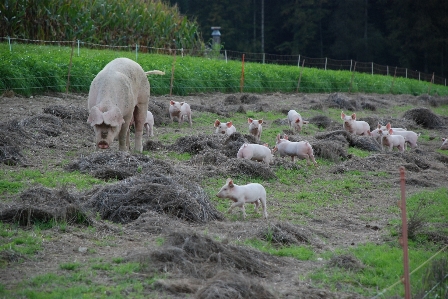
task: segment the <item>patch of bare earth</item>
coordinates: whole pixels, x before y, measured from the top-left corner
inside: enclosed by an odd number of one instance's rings
[[[87,123],[87,96],[82,94],[47,94],[26,98],[17,96],[0,98],[0,167],[3,172],[13,171],[23,167],[42,170],[79,171],[110,182],[82,193],[68,186],[52,189],[34,186],[17,195],[2,195],[0,203],[0,221],[18,223],[25,227],[35,220],[59,219],[70,223],[65,231],[54,228],[43,232],[46,238],[41,251],[35,257],[19,262],[17,257],[8,256],[8,267],[0,270],[0,280],[8,288],[14,288],[20,281],[45,273],[62,273],[60,263],[77,261],[86,264],[93,258],[99,257],[110,260],[118,257],[152,266],[132,275],[138,279],[154,274],[165,274],[167,279],[158,281],[150,292],[158,292],[161,297],[180,298],[191,296],[198,298],[362,298],[362,296],[345,292],[342,283],[339,292],[315,288],[312,283],[299,278],[320,267],[334,266],[358,269],[364,266],[352,256],[340,256],[328,262],[317,260],[305,261],[271,256],[237,244],[248,238],[265,238],[269,234],[277,245],[306,244],[318,252],[370,242],[381,244],[389,240],[388,223],[399,216],[389,211],[399,197],[399,166],[406,167],[407,193],[446,187],[448,158],[436,152],[442,137],[448,137],[447,116],[431,115],[431,108],[448,102],[446,98],[425,96],[358,94],[218,94],[193,95],[184,97],[152,96],[149,107],[155,118],[155,137],[145,143],[144,148],[150,155],[118,152],[116,142],[109,151],[94,152],[93,129]],[[297,217],[300,225],[281,220],[282,202],[268,194],[268,221],[259,217],[233,221],[218,211],[201,186],[202,179],[215,176],[222,178],[236,173],[264,179],[268,187],[277,186],[270,179],[275,177],[274,169],[280,166],[293,169],[304,167],[305,163],[292,163],[287,159],[277,159],[271,167],[257,162],[235,159],[238,148],[245,142],[254,142],[244,128],[238,128],[238,133],[228,137],[213,134],[213,123],[208,127],[194,126],[194,119],[202,112],[217,113],[224,122],[237,112],[254,111],[274,111],[286,114],[291,109],[313,112],[309,121],[324,129],[322,133],[310,135],[305,128],[301,135],[294,135],[283,118],[276,121],[293,140],[308,140],[313,146],[316,156],[337,161],[333,166],[312,168],[306,180],[310,183],[320,178],[339,179],[347,172],[355,170],[365,172],[373,187],[347,198],[333,198],[343,203],[319,208],[310,215]],[[341,130],[342,124],[320,114],[329,107],[350,111],[369,111],[367,120],[373,129],[379,121],[416,131],[428,129],[431,140],[419,140],[417,149],[409,149],[404,153],[382,151],[369,137],[354,137]],[[182,136],[172,144],[166,144],[156,136],[173,130],[169,123],[168,108],[170,99],[189,102],[193,112],[193,129],[185,124],[174,131]],[[155,152],[189,152],[192,157],[189,161],[163,160],[156,158]],[[409,105],[426,110],[409,110],[406,115],[389,115],[387,107]],[[347,150],[350,146],[373,151],[371,156],[364,158],[349,155]],[[94,280],[103,284],[114,284],[108,277],[99,275]],[[162,248],[155,243],[160,236],[166,240]],[[300,191],[301,185],[284,187]],[[264,123],[265,130],[273,124]],[[381,172],[392,176],[375,175]]]

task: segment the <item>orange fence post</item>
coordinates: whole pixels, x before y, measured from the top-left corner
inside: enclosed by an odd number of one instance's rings
[[[408,247],[408,232],[407,221],[406,208],[405,185],[405,169],[402,165],[400,168],[400,174],[401,196],[401,201],[397,204],[401,208],[402,214],[401,212],[402,218],[402,235],[399,241],[403,249],[403,255],[404,273],[402,279],[405,289],[405,299],[411,299],[410,286],[409,264]]]
[[[240,85],[240,90],[241,94],[243,92],[244,80],[244,62],[245,54],[242,54],[242,71]]]

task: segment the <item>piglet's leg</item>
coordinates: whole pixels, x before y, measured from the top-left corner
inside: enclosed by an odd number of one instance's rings
[[[244,201],[237,201],[232,204],[227,212],[229,213],[231,212],[233,208],[238,207],[240,207],[243,213],[243,217],[244,219],[246,215],[244,205]]]

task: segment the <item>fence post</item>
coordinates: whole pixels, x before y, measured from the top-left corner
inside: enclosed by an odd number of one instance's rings
[[[393,79],[392,84],[390,89],[390,93],[392,93],[393,89],[394,83],[396,76],[397,67],[396,66]]]
[[[172,66],[171,78],[170,83],[170,97],[172,94],[173,85],[174,77],[175,66],[176,58],[176,51],[174,51],[174,56]]]
[[[304,59],[302,63],[302,67],[300,71],[300,74],[297,87],[296,92],[298,93],[300,86],[301,79],[302,75],[302,72],[304,67],[305,59]]]
[[[374,74],[374,70],[373,61],[371,64],[371,70],[372,76]]]
[[[434,81],[434,72],[433,74],[428,88],[428,95],[430,95],[431,88],[432,84]]]
[[[400,172],[401,194],[401,201],[398,202],[398,206],[399,206],[402,212],[401,214],[402,218],[402,235],[399,241],[403,249],[403,257],[404,273],[402,279],[405,289],[405,299],[411,299],[410,286],[409,264],[408,247],[408,233],[406,209],[405,185],[405,168],[402,166],[400,166]]]
[[[261,63],[265,64],[265,54],[264,52],[262,57],[264,58],[262,58],[263,62]]]
[[[77,43],[77,54],[79,58],[80,55],[80,41],[78,38]]]
[[[228,62],[227,59],[227,50],[225,50],[225,58],[226,64]]]
[[[353,61],[351,59],[350,61],[350,73],[352,70],[352,65]]]
[[[138,44],[135,45],[136,53],[136,61],[138,61]]]
[[[301,56],[299,54],[298,63],[298,67],[300,67],[300,62]]]
[[[406,69],[406,75],[405,75],[407,79],[407,67]]]
[[[241,94],[243,92],[244,80],[244,62],[245,54],[243,54],[242,57],[242,70],[240,84],[240,90]]]
[[[355,62],[352,74],[350,85],[349,92],[351,92],[353,80],[354,79],[354,75],[356,67],[356,60]]]
[[[387,77],[389,74],[389,67],[387,65]]]
[[[72,42],[72,46],[70,59],[68,72],[66,88],[66,94],[68,94],[69,85],[70,79],[71,68],[72,64],[72,59],[74,50],[74,46],[75,44],[76,43]]]
[[[325,72],[327,69],[327,59],[328,59],[326,56],[325,61]]]
[[[11,41],[10,43],[10,38],[8,35],[7,40],[8,38],[8,43],[10,51],[11,52],[12,52]]]

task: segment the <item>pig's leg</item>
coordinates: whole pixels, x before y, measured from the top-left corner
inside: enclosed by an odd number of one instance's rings
[[[253,203],[254,205],[254,210],[257,214],[259,205],[259,200],[258,200]]]
[[[229,213],[234,209],[232,208],[239,207],[240,207],[243,213],[243,218],[247,217],[246,216],[244,205],[244,201],[237,201],[233,203],[227,212]]]
[[[150,136],[153,137],[154,136],[153,129],[153,124],[149,125],[150,127]]]
[[[191,117],[191,113],[192,112],[188,113],[188,115],[190,127],[192,127],[192,121]]]
[[[267,212],[266,203],[266,198],[264,197],[262,197],[258,200],[260,200],[262,207],[263,215],[266,220],[268,216]]]
[[[134,111],[135,129],[135,151],[140,152],[142,152],[143,147],[142,144],[142,138],[144,125],[146,121],[147,107],[147,105],[141,104],[137,104]]]

